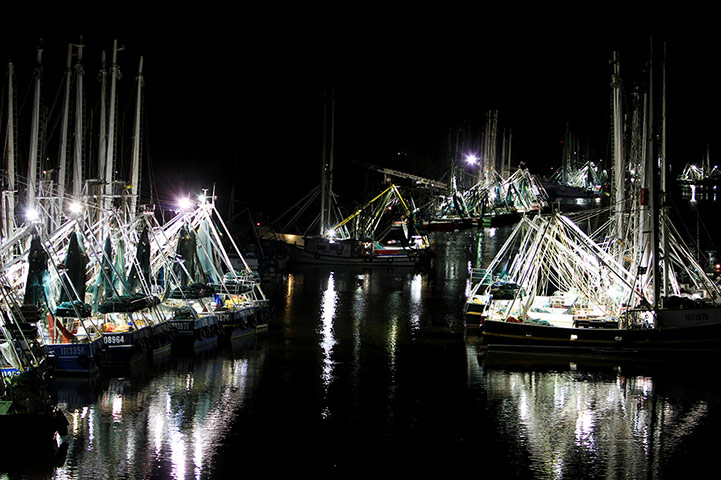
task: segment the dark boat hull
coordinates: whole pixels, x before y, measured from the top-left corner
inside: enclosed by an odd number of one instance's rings
[[[310,252],[294,245],[289,246],[291,260],[297,263],[319,265],[352,265],[374,267],[378,266],[411,267],[422,265],[426,258],[426,254],[414,252],[408,253],[368,255],[361,255],[357,256],[346,254]]]
[[[721,353],[721,323],[672,328],[651,328],[629,329],[605,328],[569,328],[486,320],[482,327],[483,342],[490,348],[531,349],[537,348],[547,350],[622,353],[667,354],[672,352],[685,353]]]
[[[172,350],[180,352],[192,352],[216,346],[219,333],[221,329],[218,315],[203,315],[197,318],[187,319],[175,319],[169,321],[176,330],[177,334],[172,343]]]
[[[470,218],[453,218],[449,219],[435,219],[422,223],[422,228],[426,231],[450,231],[466,229],[474,226],[474,220]]]
[[[522,215],[518,212],[508,212],[495,215],[486,215],[480,218],[478,223],[480,227],[494,227],[508,225],[515,223],[519,221]]]
[[[105,361],[105,345],[103,336],[91,342],[72,343],[46,344],[47,351],[55,358],[55,374],[62,375],[91,374],[99,371],[102,367]]]
[[[171,343],[175,335],[175,329],[169,322],[165,321],[158,324],[124,332],[103,332],[103,338],[107,351],[103,369],[115,370],[119,368],[126,368],[132,364],[144,361],[152,361],[156,358],[166,355],[170,352]]]

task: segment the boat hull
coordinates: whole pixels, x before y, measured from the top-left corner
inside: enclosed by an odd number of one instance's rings
[[[390,266],[405,267],[412,267],[422,265],[425,259],[425,255],[415,252],[407,253],[404,251],[384,254],[362,255],[356,256],[348,254],[310,252],[292,244],[289,248],[291,260],[297,263],[305,264],[324,265],[353,265],[373,267],[380,266],[386,267]]]
[[[105,362],[106,348],[103,337],[99,337],[91,342],[71,343],[45,344],[50,355],[54,356],[55,366],[55,374],[60,375],[91,374],[99,371]]]
[[[450,218],[448,219],[433,219],[427,222],[423,222],[422,227],[425,231],[451,231],[467,229],[473,227],[475,222],[470,218]]]
[[[185,319],[174,319],[169,321],[177,333],[172,343],[172,351],[190,353],[216,346],[218,337],[220,330],[219,315],[202,315],[197,318]]]
[[[494,227],[508,225],[518,222],[522,215],[518,212],[508,212],[494,215],[485,215],[480,218],[478,222],[480,227]]]
[[[672,352],[701,353],[721,353],[721,323],[672,328],[647,328],[629,329],[607,328],[570,328],[490,320],[486,319],[482,326],[483,341],[489,348],[554,349],[565,351],[597,351],[654,354],[667,354]]]
[[[103,369],[111,369],[125,367],[142,360],[147,360],[149,357],[148,349],[151,336],[151,331],[149,327],[145,327],[141,329],[124,332],[109,332],[103,333],[103,340],[107,350],[107,357]]]

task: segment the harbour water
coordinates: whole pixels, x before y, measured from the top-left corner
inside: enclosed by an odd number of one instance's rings
[[[264,287],[276,308],[267,333],[192,357],[170,357],[164,363],[139,369],[128,377],[87,381],[58,379],[54,392],[71,425],[52,453],[31,452],[26,461],[0,464],[0,478],[90,479],[226,479],[258,474],[310,474],[317,478],[421,474],[458,478],[501,474],[505,478],[540,479],[671,479],[698,474],[715,465],[716,436],[721,426],[721,393],[718,383],[718,365],[680,365],[671,358],[661,364],[621,364],[608,359],[554,358],[514,354],[486,354],[475,337],[465,334],[461,307],[470,288],[469,269],[480,260],[492,258],[511,227],[433,234],[437,255],[430,270],[295,267],[286,274],[266,279]]]

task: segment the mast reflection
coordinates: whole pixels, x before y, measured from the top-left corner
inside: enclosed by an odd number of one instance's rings
[[[335,282],[334,273],[330,271],[326,289],[323,293],[321,304],[320,344],[323,357],[321,379],[326,399],[328,394],[328,390],[333,380],[333,375],[334,363],[332,357],[333,349],[336,342],[334,335],[334,328],[333,323],[335,318],[336,310],[337,294],[335,290]],[[327,403],[323,410],[323,415],[325,419],[329,414],[329,409]]]
[[[235,417],[253,391],[264,357],[263,350],[241,350],[201,358],[180,359],[174,369],[152,373],[146,378],[111,379],[96,403],[80,404],[75,396],[59,391],[59,401],[70,421],[67,459],[64,465],[56,470],[52,478],[61,479],[88,478],[146,478],[150,476],[179,479],[198,478],[210,468],[217,449],[221,446],[223,437],[231,430]]]
[[[572,360],[544,363],[533,363],[531,354],[487,352],[473,368],[469,367],[469,381],[487,391],[489,403],[493,405],[508,449],[524,449],[536,478],[567,478],[581,474],[586,478],[615,478],[622,473],[625,478],[661,478],[663,460],[683,449],[684,442],[694,437],[707,418],[709,411],[709,398],[660,394],[654,377],[637,374],[626,375],[621,367],[607,362],[578,365]],[[579,465],[588,470],[578,473]]]

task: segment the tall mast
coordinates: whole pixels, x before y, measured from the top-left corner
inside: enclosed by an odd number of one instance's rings
[[[649,106],[650,130],[649,141],[651,145],[649,158],[651,173],[651,210],[652,214],[651,223],[651,238],[653,247],[652,272],[654,303],[657,308],[662,306],[662,293],[665,289],[665,275],[662,279],[660,263],[665,251],[662,243],[664,235],[662,231],[663,225],[661,218],[663,207],[663,182],[664,176],[661,172],[663,165],[663,147],[662,143],[663,133],[659,131],[663,124],[656,117],[654,108],[657,100],[654,92],[656,75],[654,61],[653,43],[651,43],[650,67]]]
[[[328,224],[329,228],[334,223],[331,218],[332,217],[333,191],[334,162],[334,155],[335,147],[334,149],[335,131],[335,100],[334,89],[331,92],[331,106],[330,129],[330,142],[328,156],[328,177],[326,205]]]
[[[143,58],[141,57],[139,63],[137,82],[138,89],[137,94],[135,123],[133,141],[133,148],[131,166],[131,187],[130,210],[131,219],[135,215],[137,206],[139,192],[140,192],[139,184],[140,178],[139,174],[140,168],[140,146],[141,124],[141,112],[142,98],[143,76],[142,72],[143,64]]]
[[[75,133],[74,137],[75,145],[73,169],[73,199],[77,201],[81,195],[82,185],[84,141],[83,132],[84,121],[83,96],[84,94],[83,89],[84,71],[82,63],[82,57],[83,47],[81,38],[81,43],[77,46],[78,50],[76,67],[75,68],[76,72],[75,119]]]
[[[66,173],[68,145],[69,127],[69,116],[71,92],[72,68],[71,70],[72,60],[72,44],[68,44],[68,48],[66,66],[65,91],[64,99],[63,118],[61,128],[61,138],[59,159],[58,166],[58,185],[57,190],[59,209],[57,213],[58,217],[56,221],[59,224],[63,207],[66,183]]]
[[[324,235],[331,222],[332,186],[334,143],[334,115],[335,103],[333,90],[331,88],[331,97],[330,102],[326,98],[324,102],[324,119],[321,170],[321,204],[320,227],[320,235]],[[328,112],[329,107],[328,102],[330,105],[330,112]]]
[[[612,77],[613,101],[614,137],[614,160],[615,182],[614,196],[615,208],[616,236],[620,239],[624,239],[625,185],[625,161],[623,148],[622,107],[622,97],[619,60],[617,52],[613,52],[613,73]]]
[[[107,148],[107,122],[106,99],[107,72],[106,65],[106,55],[104,50],[101,55],[101,69],[99,73],[100,89],[100,116],[99,135],[98,158],[98,167],[97,176],[98,184],[100,185],[105,176]],[[97,191],[99,196],[102,192]]]
[[[110,102],[108,116],[107,148],[104,183],[105,183],[105,197],[104,208],[109,209],[112,207],[113,185],[114,160],[115,148],[115,127],[116,105],[116,88],[120,73],[117,63],[117,40],[114,40],[113,47],[112,61],[110,79],[111,77],[110,96],[109,98]]]
[[[6,239],[13,233],[15,226],[15,191],[16,187],[15,183],[16,169],[15,146],[15,104],[14,81],[14,67],[11,61],[8,65],[8,84],[7,119],[7,142],[6,149],[7,162],[6,166],[7,176],[7,191],[3,193],[3,235]]]
[[[34,97],[32,116],[31,139],[27,181],[27,208],[34,211],[36,204],[37,172],[38,166],[39,144],[40,112],[40,92],[41,76],[42,48],[38,47],[37,51],[36,62]]]
[[[668,233],[665,227],[665,223],[667,220],[667,208],[668,208],[666,179],[667,169],[666,144],[666,47],[664,43],[663,47],[661,72],[662,80],[660,123],[661,124],[660,141],[660,158],[659,158],[661,198],[662,213],[660,226],[661,228],[660,232],[663,246],[664,257],[663,264],[663,273],[662,294],[664,298],[668,295],[669,273],[669,266],[668,255],[669,251],[668,238]]]

